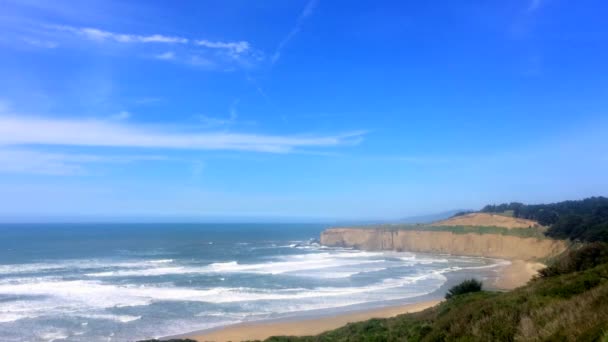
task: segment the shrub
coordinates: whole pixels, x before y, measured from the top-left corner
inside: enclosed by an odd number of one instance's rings
[[[601,264],[608,262],[608,243],[595,242],[587,244],[580,248],[569,252],[567,255],[560,258],[550,266],[539,271],[540,277],[550,277],[589,269]]]
[[[470,279],[464,281],[448,290],[447,294],[445,296],[446,299],[449,299],[455,296],[467,293],[476,292],[481,291],[482,287],[482,282],[475,279]]]

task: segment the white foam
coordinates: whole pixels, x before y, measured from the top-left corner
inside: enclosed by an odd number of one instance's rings
[[[8,283],[0,284],[0,294],[38,296],[45,299],[26,301],[27,306],[13,307],[6,310],[2,314],[22,315],[34,313],[38,315],[43,311],[50,309],[66,312],[117,307],[146,305],[159,301],[194,301],[214,303],[222,303],[265,300],[288,300],[310,298],[346,296],[359,293],[375,292],[385,289],[399,287],[426,278],[435,277],[434,273],[420,276],[388,279],[368,286],[358,287],[323,287],[311,289],[297,288],[274,290],[257,289],[240,287],[219,287],[203,289],[187,288],[180,287],[106,284],[98,281],[76,280],[69,281],[52,279],[37,278],[28,283]],[[29,308],[37,308],[42,310],[27,310]]]
[[[52,271],[72,271],[82,269],[109,268],[141,268],[150,267],[151,265],[169,263],[173,262],[173,259],[141,260],[120,261],[99,259],[84,259],[80,260],[58,260],[51,263],[36,263],[14,264],[6,264],[0,265],[0,274],[5,275],[29,273],[38,273]]]
[[[109,320],[124,323],[126,323],[134,321],[141,319],[142,316],[117,315],[107,314],[79,314],[78,317],[93,319]]]
[[[13,322],[21,319],[28,318],[29,316],[25,314],[18,314],[7,312],[3,312],[1,313],[0,314],[0,323],[4,323]]]
[[[39,336],[42,339],[48,342],[51,342],[68,338],[69,336],[65,330],[61,329],[54,329],[56,330],[52,330],[40,333]]]
[[[382,253],[359,252],[345,252],[343,253],[315,253],[300,255],[296,255],[285,257],[280,261],[271,261],[260,263],[242,264],[235,261],[213,263],[205,266],[193,266],[189,265],[169,267],[147,266],[137,265],[137,268],[98,272],[87,273],[86,276],[93,277],[157,276],[174,274],[237,273],[270,274],[279,274],[290,273],[302,275],[301,271],[323,269],[339,267],[370,264],[383,262],[383,259],[370,259],[370,257],[377,257],[382,256]]]

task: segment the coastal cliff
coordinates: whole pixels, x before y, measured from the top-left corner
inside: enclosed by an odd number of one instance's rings
[[[441,253],[468,256],[477,256],[507,259],[534,260],[555,256],[565,251],[567,247],[565,241],[532,237],[523,237],[498,234],[456,233],[448,231],[431,231],[376,228],[330,228],[321,233],[320,241],[322,245],[333,246],[352,247],[367,250],[388,250],[433,253]]]

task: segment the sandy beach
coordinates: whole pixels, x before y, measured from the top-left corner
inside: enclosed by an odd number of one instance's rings
[[[505,266],[500,270],[497,279],[490,285],[493,287],[502,290],[510,290],[525,285],[531,278],[537,274],[539,270],[545,267],[544,264],[536,262],[531,262],[520,260],[512,260],[510,265]]]
[[[201,334],[197,334],[187,337],[200,341],[214,341],[218,342],[227,341],[258,340],[262,340],[271,336],[282,335],[301,336],[318,334],[330,330],[338,328],[352,322],[364,321],[373,318],[383,318],[392,317],[400,314],[420,311],[438,304],[440,300],[433,300],[417,303],[359,312],[340,314],[332,316],[315,319],[310,319],[294,321],[274,322],[258,322],[237,324],[220,329]]]
[[[259,322],[243,323],[205,332],[195,333],[186,337],[200,341],[214,341],[218,342],[227,341],[262,340],[271,336],[282,335],[298,336],[313,335],[341,327],[349,323],[367,320],[373,318],[386,318],[406,313],[421,311],[438,304],[441,300],[433,300],[416,303],[358,312],[338,314],[333,316],[311,319],[306,319],[291,321]],[[498,277],[489,285],[493,288],[503,290],[510,290],[523,285],[531,279],[544,265],[540,263],[514,260],[510,264],[500,269]]]

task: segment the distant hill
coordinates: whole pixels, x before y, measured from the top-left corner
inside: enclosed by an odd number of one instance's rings
[[[398,221],[398,223],[409,224],[415,224],[417,223],[424,224],[446,219],[451,217],[459,213],[466,212],[470,212],[473,210],[456,209],[458,210],[452,210],[433,214],[414,216],[403,218]]]
[[[536,228],[541,226],[538,222],[531,220],[512,217],[498,214],[488,213],[471,213],[462,215],[450,217],[450,218],[432,223],[433,226],[474,226],[497,227],[501,227],[510,229],[519,228]]]

